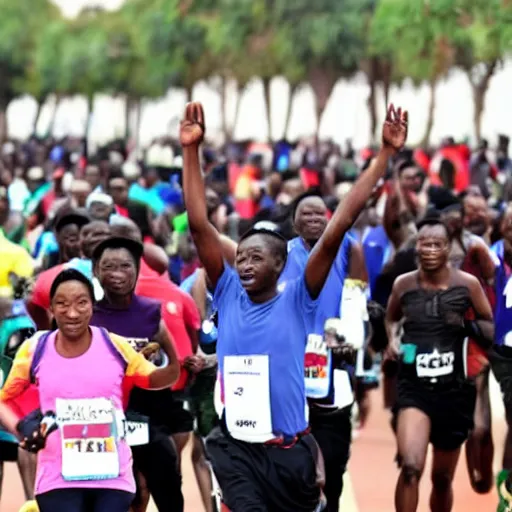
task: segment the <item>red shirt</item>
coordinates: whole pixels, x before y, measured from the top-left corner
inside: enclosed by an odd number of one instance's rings
[[[49,310],[50,306],[50,291],[53,281],[61,271],[65,269],[65,264],[59,264],[39,274],[33,288],[31,302],[45,310]]]
[[[178,358],[182,362],[187,357],[193,355],[193,351],[191,341],[187,331],[187,327],[197,331],[201,324],[200,315],[194,300],[177,286],[165,275],[161,276],[150,269],[143,274],[141,264],[141,272],[136,286],[135,293],[144,297],[156,299],[162,302],[162,319],[173,338]],[[180,390],[184,388],[188,379],[188,372],[182,367],[179,379],[171,389]]]

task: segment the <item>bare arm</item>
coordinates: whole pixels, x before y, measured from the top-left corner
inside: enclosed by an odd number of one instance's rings
[[[158,342],[161,347],[166,354],[169,360],[169,363],[166,367],[157,369],[150,374],[149,381],[149,389],[157,390],[167,388],[176,382],[180,373],[180,366],[173,343],[163,321],[161,321],[158,333],[155,337],[155,341]]]
[[[223,272],[224,265],[221,241],[218,233],[208,220],[204,181],[201,173],[199,155],[199,148],[204,136],[204,113],[200,103],[189,103],[186,108],[185,117],[181,124],[180,131],[180,139],[183,149],[183,184],[185,204],[188,214],[189,228],[198,252],[199,257],[205,269],[210,283],[215,287]]]
[[[371,195],[375,186],[387,169],[388,159],[396,153],[405,143],[407,135],[407,112],[402,113],[400,108],[395,112],[394,106],[390,105],[383,129],[383,146],[369,168],[360,176],[344,200],[336,209],[322,236],[314,248],[308,260],[305,272],[306,285],[312,298],[317,298],[322,289],[343,238],[363,209]]]
[[[360,243],[354,243],[351,247],[349,268],[348,277],[351,279],[362,281],[366,283],[368,282],[368,276],[365,262],[364,253],[362,247]]]
[[[469,287],[473,308],[475,311],[477,319],[473,321],[465,321],[464,324],[467,334],[484,348],[488,348],[492,345],[494,338],[494,325],[492,311],[490,304],[479,281],[473,276],[471,276]]]
[[[15,413],[11,410],[9,406],[4,403],[0,401],[0,423],[4,428],[17,437],[20,437],[19,433],[16,428],[19,421],[19,419]]]

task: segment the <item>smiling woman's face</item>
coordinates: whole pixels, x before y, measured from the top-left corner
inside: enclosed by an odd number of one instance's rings
[[[59,285],[51,302],[51,310],[57,325],[62,334],[69,340],[73,340],[80,339],[88,329],[93,312],[93,301],[89,290],[85,284],[79,281],[71,280],[66,281]]]
[[[135,288],[137,277],[137,267],[134,258],[128,250],[123,248],[113,249],[105,249],[105,250],[97,263],[95,271],[101,285],[107,293],[117,296],[125,296],[131,294]]]

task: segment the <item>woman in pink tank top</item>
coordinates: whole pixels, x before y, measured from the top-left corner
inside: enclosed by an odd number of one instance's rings
[[[54,412],[58,427],[46,437],[38,454],[35,493],[40,512],[128,512],[135,490],[131,450],[125,438],[125,424],[123,410],[123,397],[133,384],[146,389],[160,389],[172,386],[176,373],[168,367],[157,369],[133,349],[125,339],[89,325],[92,316],[94,292],[91,282],[82,273],[68,268],[57,276],[51,288],[51,307],[58,329],[50,333],[38,333],[20,347],[5,385],[0,394],[0,422],[21,438],[19,417],[13,410],[24,410],[17,401],[33,384],[37,388],[41,412]]]

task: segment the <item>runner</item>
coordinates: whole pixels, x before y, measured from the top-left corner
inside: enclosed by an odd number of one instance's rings
[[[338,512],[343,485],[343,477],[349,457],[352,428],[352,417],[354,365],[347,364],[341,355],[336,354],[340,348],[337,339],[341,337],[344,347],[356,345],[356,350],[363,346],[364,338],[363,311],[366,315],[366,300],[367,276],[362,248],[348,233],[344,238],[320,296],[313,330],[309,333],[306,354],[305,378],[309,409],[311,431],[321,448],[325,464],[326,481],[324,490],[329,512]],[[287,281],[298,278],[304,273],[311,251],[327,227],[327,209],[322,198],[314,193],[306,193],[298,199],[292,212],[294,228],[299,236],[288,242],[288,256],[286,265],[280,277],[281,288],[285,288]],[[334,325],[334,339],[330,346],[324,332],[327,321]],[[342,298],[348,299],[349,309],[341,319],[342,325],[338,326],[342,308]],[[325,363],[318,365],[320,358],[325,359]]]
[[[218,233],[208,220],[204,184],[201,174],[198,150],[204,136],[204,113],[200,103],[188,104],[180,132],[184,161],[183,182],[190,229],[214,294],[214,305],[218,308],[219,328],[217,348],[221,391],[224,407],[221,428],[216,428],[208,438],[207,446],[226,506],[233,512],[277,510],[284,512],[310,512],[318,505],[320,497],[317,462],[320,451],[307,429],[304,377],[304,360],[306,339],[312,328],[319,297],[344,235],[364,206],[379,178],[384,174],[388,160],[405,143],[407,131],[407,114],[390,106],[383,129],[383,147],[374,163],[358,180],[345,200],[337,209],[309,259],[303,276],[288,283],[282,293],[278,293],[278,280],[286,261],[286,239],[270,229],[252,229],[243,236],[237,250],[236,272],[225,264]]]
[[[158,342],[169,356],[169,366],[176,382],[180,372],[179,363],[172,343],[161,317],[161,302],[137,296],[134,292],[141,262],[143,246],[140,242],[132,239],[117,237],[111,237],[97,246],[93,254],[95,273],[105,293],[104,298],[95,305],[92,323],[129,338],[133,345],[144,351],[151,349],[150,343]],[[175,449],[169,437],[178,420],[173,414],[176,409],[170,389],[163,389],[156,393],[150,394],[141,388],[134,388],[130,395],[127,417],[145,423],[144,432],[133,441],[129,439],[132,449],[134,461],[134,470],[137,477],[138,491],[134,506],[135,511],[145,511],[151,494],[160,512],[170,510],[183,511],[183,497],[181,493],[181,478]]]
[[[399,349],[393,341],[394,323],[403,320],[402,359],[398,379],[397,400],[393,411],[397,437],[398,459],[401,470],[395,494],[396,512],[415,512],[418,505],[418,485],[424,468],[428,445],[433,444],[433,458],[431,508],[436,511],[450,511],[453,503],[452,481],[462,446],[472,428],[476,394],[474,383],[466,380],[465,339],[469,336],[485,347],[492,342],[493,332],[491,307],[477,278],[448,266],[450,247],[448,229],[437,219],[425,219],[419,226],[417,245],[420,270],[405,274],[395,281],[387,311],[388,336],[390,343],[386,356],[388,360],[397,358]],[[464,321],[465,314],[472,306],[479,320]]]
[[[501,224],[502,243],[496,244],[495,249],[499,262],[496,271],[495,289],[496,293],[495,320],[495,344],[489,356],[493,372],[500,385],[505,408],[508,430],[505,442],[502,469],[497,478],[498,490],[500,501],[498,512],[504,512],[512,506],[512,372],[512,317],[510,310],[512,305],[511,296],[510,278],[512,271],[512,209],[510,206],[504,214]]]
[[[51,289],[51,307],[59,330],[49,333],[38,333],[22,345],[17,354],[7,381],[0,394],[0,421],[10,431],[21,438],[19,428],[20,411],[26,406],[22,400],[32,381],[36,383],[41,410],[55,412],[59,429],[45,438],[42,428],[31,443],[24,439],[25,447],[39,451],[35,494],[40,512],[79,512],[85,509],[92,512],[127,512],[135,491],[130,449],[118,427],[123,416],[123,393],[134,385],[147,389],[161,389],[170,385],[175,377],[172,367],[157,369],[134,351],[126,340],[95,327],[90,327],[94,297],[91,282],[81,272],[67,268],[56,277]],[[90,415],[82,417],[80,423],[70,420],[70,412],[76,417],[85,409],[91,411]],[[167,348],[168,354],[172,358],[172,351]]]

